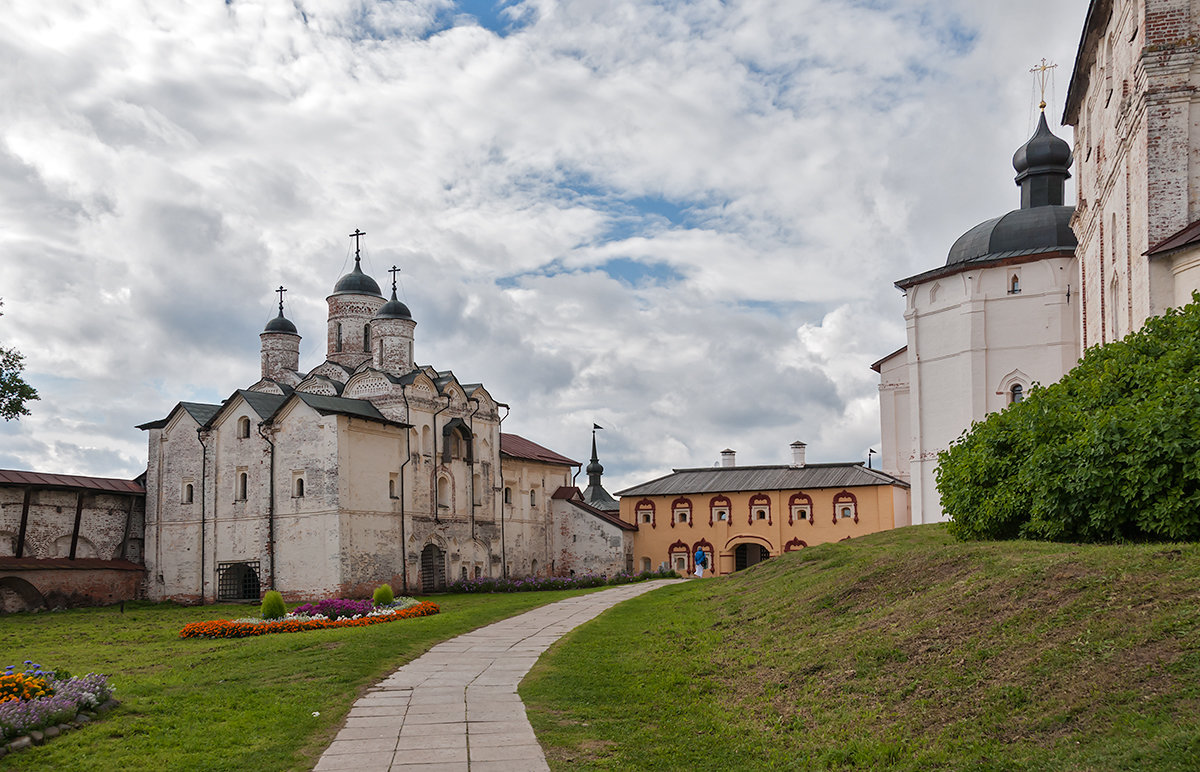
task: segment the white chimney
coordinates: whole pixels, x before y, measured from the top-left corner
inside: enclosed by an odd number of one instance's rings
[[[791,444],[792,454],[792,466],[797,467],[805,467],[805,453],[806,447],[805,443],[797,440]]]
[[[735,467],[736,465],[735,461],[736,451],[729,449],[721,450],[721,467]]]

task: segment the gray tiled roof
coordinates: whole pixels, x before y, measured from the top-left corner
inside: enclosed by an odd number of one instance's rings
[[[286,396],[263,392],[252,391],[243,389],[237,392],[261,418],[266,419],[274,414],[287,398]]]
[[[860,463],[809,464],[803,467],[783,466],[761,466],[719,467],[673,470],[672,474],[617,492],[621,496],[679,495],[744,491],[797,490],[823,488],[845,488],[862,486],[895,485],[908,487],[907,483],[876,470],[868,469]]]
[[[397,425],[406,425],[387,418],[369,401],[339,397],[334,397],[303,392],[295,392],[295,396],[303,401],[307,405],[323,415],[334,414],[340,414]]]

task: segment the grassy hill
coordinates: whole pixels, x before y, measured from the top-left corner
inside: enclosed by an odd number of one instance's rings
[[[554,769],[765,769],[1194,770],[1200,768],[1200,545],[1102,546],[1016,542],[956,543],[941,526],[922,526],[801,550],[766,562],[731,577],[690,581],[630,602],[569,634],[538,664],[520,689]]]

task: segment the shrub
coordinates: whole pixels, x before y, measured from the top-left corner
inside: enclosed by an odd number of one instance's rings
[[[394,592],[388,583],[383,584],[374,591],[373,600],[375,606],[386,606],[392,603],[395,599]]]
[[[1089,349],[1078,365],[1055,385],[1032,389],[1026,399],[975,424],[940,455],[936,478],[951,532],[959,539],[1025,538],[1079,542],[1200,540],[1200,369],[1200,296],[1193,295],[1193,303],[1147,321],[1143,328],[1120,341]]]
[[[275,590],[269,590],[264,595],[261,607],[261,615],[263,619],[279,619],[284,617],[287,612],[284,602],[280,593]]]

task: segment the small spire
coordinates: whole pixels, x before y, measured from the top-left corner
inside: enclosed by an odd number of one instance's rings
[[[366,234],[356,227],[355,233],[349,234],[349,236],[355,239],[355,250],[356,270],[360,270],[359,266],[360,256],[360,237]]]
[[[1040,99],[1039,108],[1044,112],[1047,105],[1045,98],[1046,86],[1051,70],[1057,68],[1058,64],[1048,63],[1047,59],[1043,57],[1040,64],[1030,69],[1030,73],[1035,74],[1040,86]]]

